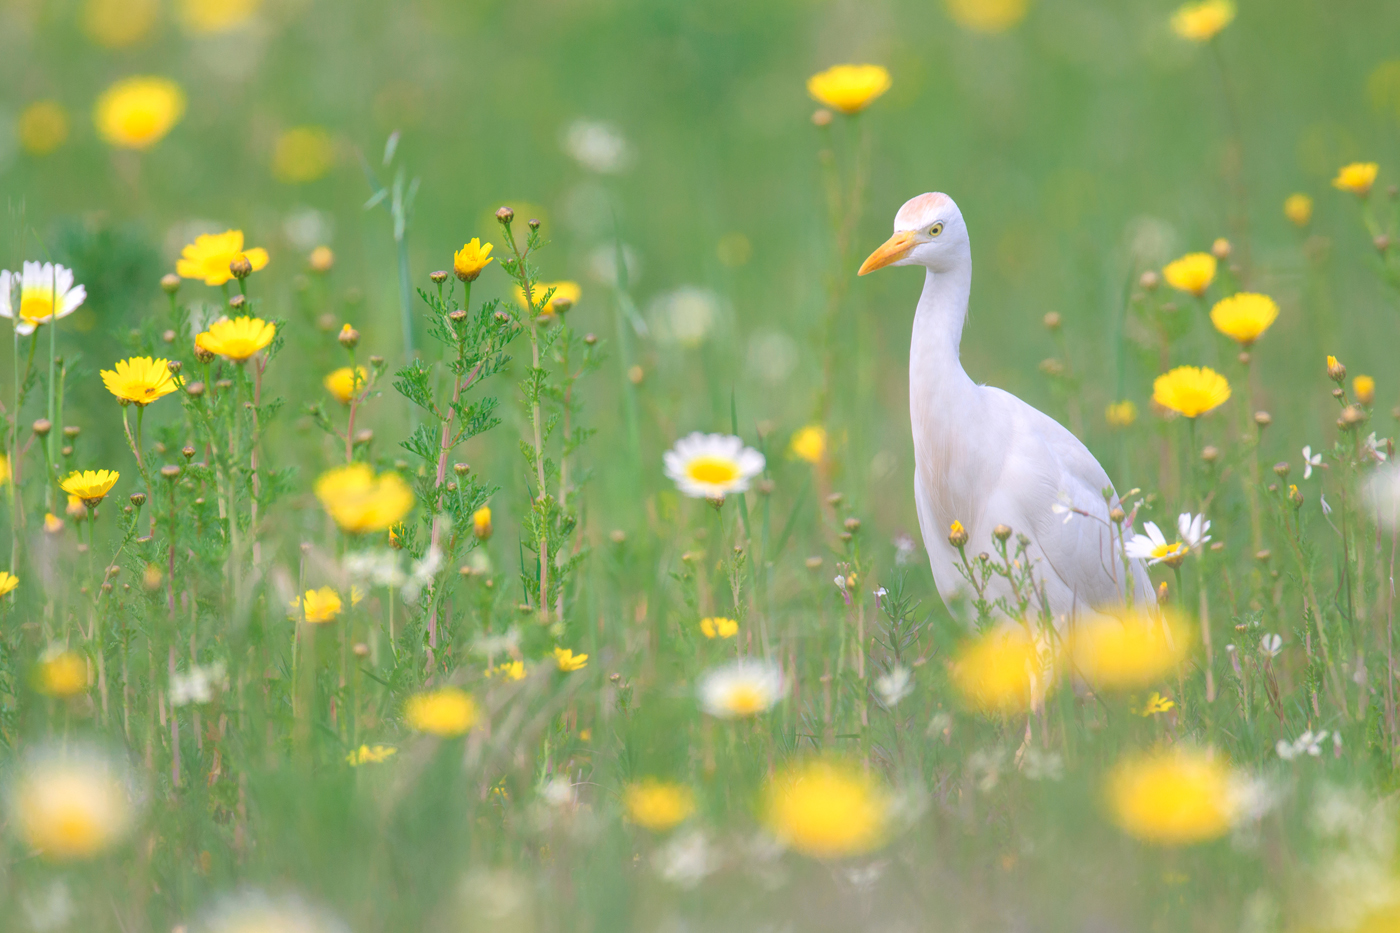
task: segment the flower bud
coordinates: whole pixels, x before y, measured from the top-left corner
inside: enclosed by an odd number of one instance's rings
[[[173,375],[177,375],[181,372],[183,364],[181,360],[172,360],[167,362],[167,370]]]
[[[1109,516],[1110,520],[1116,524],[1120,524],[1126,519],[1126,514],[1120,506],[1114,506],[1110,511]]]
[[[130,495],[130,501],[132,505],[138,508],[143,507],[147,499],[145,492],[137,492]]]
[[[849,532],[854,532],[860,529],[861,523],[859,519],[854,517],[850,517],[845,520],[844,525],[845,530]]]
[[[375,433],[370,429],[364,429],[355,433],[354,440],[355,445],[363,445],[371,443]]]
[[[162,289],[169,295],[173,295],[177,293],[181,286],[181,280],[179,276],[173,273],[168,273],[161,278],[160,283]]]
[[[445,271],[440,270],[430,273],[430,279],[434,284],[441,285],[447,281],[448,273]]]
[[[993,536],[999,541],[1005,542],[1009,539],[1012,533],[1012,529],[1008,526],[1003,524],[997,524],[992,531]]]
[[[341,345],[347,349],[353,350],[357,346],[360,339],[360,333],[347,323],[343,326],[337,338]]]
[[[247,303],[246,297],[241,294],[236,294],[231,296],[228,302],[229,307],[236,312],[242,311],[245,307]]]
[[[1217,238],[1213,243],[1211,249],[1211,254],[1221,261],[1227,258],[1231,255],[1232,248],[1230,242],[1224,238]]]
[[[1148,270],[1143,272],[1139,278],[1139,286],[1148,292],[1156,291],[1160,283],[1160,276],[1155,270]]]
[[[514,218],[514,212],[509,206],[502,206],[496,213],[496,219],[504,226],[509,226]]]
[[[370,653],[370,649],[368,645],[362,642],[358,642],[353,645],[352,650],[353,654],[358,658],[363,658],[368,657]]]
[[[308,260],[310,268],[315,272],[323,274],[328,272],[333,268],[335,256],[329,247],[323,245],[315,248],[311,253]]]
[[[41,418],[35,421],[32,426],[33,433],[41,438],[47,436],[50,432],[52,428],[52,424],[49,420]]]
[[[1346,367],[1334,357],[1329,355],[1327,358],[1327,374],[1329,378],[1340,385],[1346,378]]]
[[[452,310],[448,315],[449,319],[455,323],[460,323],[467,318],[467,310],[460,308]]]
[[[1261,410],[1254,413],[1254,420],[1257,426],[1261,428],[1265,428],[1271,425],[1272,421],[1270,413],[1266,411]]]
[[[61,456],[66,458],[72,456],[74,451],[73,447],[70,445],[64,445],[60,450]]]
[[[566,297],[560,296],[551,300],[550,305],[554,313],[561,314],[565,313],[571,309],[573,304],[572,300]]]
[[[465,476],[471,472],[471,466],[466,463],[458,462],[453,464],[453,471],[460,477]]]
[[[533,232],[537,232],[541,226],[541,222],[537,219],[532,218],[527,222],[529,229]]]
[[[593,346],[597,344],[598,340],[596,334],[590,332],[585,335],[584,340],[585,344],[589,346]]]
[[[968,544],[969,536],[966,530],[960,521],[954,521],[950,527],[948,539],[950,545],[960,550]]]
[[[510,317],[508,313],[504,311],[499,310],[494,313],[494,319],[499,326],[507,323],[510,321]]]
[[[1202,460],[1208,464],[1213,464],[1218,461],[1220,454],[1219,448],[1213,445],[1209,445],[1202,449],[1201,455]]]
[[[186,386],[186,391],[189,396],[197,398],[202,396],[205,391],[205,384],[201,381],[196,381]]]
[[[1349,405],[1343,410],[1338,424],[1345,429],[1349,429],[1353,428],[1366,420],[1366,416],[1364,411],[1356,405]]]
[[[194,354],[198,362],[205,364],[212,362],[215,357],[214,353],[196,345],[194,350]]]
[[[1273,470],[1278,477],[1286,479],[1291,471],[1291,465],[1286,461],[1279,461],[1274,465]]]
[[[160,475],[167,480],[172,481],[179,477],[181,469],[178,465],[168,464],[160,468]]]
[[[234,278],[241,280],[246,279],[253,271],[252,265],[246,256],[241,255],[230,263],[229,269]]]
[[[1052,332],[1058,330],[1062,324],[1062,316],[1057,312],[1047,312],[1043,318],[1043,325]]]
[[[161,337],[162,341],[168,344],[173,343],[176,337],[176,331],[168,329],[162,333]]]
[[[187,445],[181,449],[181,453],[187,461],[191,459],[196,454],[196,450],[193,446]]]
[[[81,432],[81,427],[74,425],[68,425],[63,428],[63,437],[71,439],[78,437]]]
[[[1304,498],[1296,485],[1290,485],[1289,490],[1288,497],[1295,509],[1301,508],[1304,502]]]

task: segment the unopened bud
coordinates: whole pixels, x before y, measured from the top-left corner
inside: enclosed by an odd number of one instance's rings
[[[199,398],[205,393],[205,384],[201,381],[196,381],[186,386],[186,393],[192,397]]]
[[[232,275],[237,279],[242,280],[247,278],[253,271],[252,265],[246,256],[241,255],[230,263],[229,268]]]
[[[1213,445],[1209,445],[1202,449],[1201,456],[1203,461],[1209,464],[1213,464],[1220,458],[1220,452],[1219,448]]]
[[[175,331],[167,328],[161,335],[162,341],[168,344],[173,343],[177,335]]]
[[[502,225],[507,226],[514,220],[514,212],[509,206],[502,206],[496,213],[496,218]]]
[[[364,445],[369,443],[373,440],[374,434],[371,429],[364,429],[356,433],[354,437],[354,443],[357,445]]]
[[[144,506],[147,498],[145,493],[141,492],[130,494],[129,498],[132,505],[138,508]]]
[[[811,121],[815,127],[826,127],[830,125],[833,119],[833,114],[828,110],[824,108],[819,108],[812,113]]]
[[[844,525],[845,530],[849,532],[854,532],[860,529],[861,523],[859,519],[854,517],[850,517],[845,520]]]
[[[1232,248],[1230,242],[1224,238],[1217,238],[1213,243],[1211,249],[1211,254],[1220,260],[1228,258],[1231,254]]]
[[[593,346],[597,344],[598,340],[596,334],[590,332],[585,335],[584,340],[585,344],[589,346]]]
[[[1121,506],[1114,506],[1110,511],[1109,516],[1110,520],[1116,524],[1121,524],[1127,516]]]
[[[471,467],[468,463],[458,462],[453,465],[454,472],[459,476],[465,476],[471,472]]]
[[[315,248],[311,253],[308,260],[310,268],[315,272],[325,274],[333,268],[335,258],[331,249],[323,245]]]
[[[467,318],[467,310],[460,308],[452,310],[448,315],[449,319],[455,323],[460,323]]]
[[[167,370],[173,375],[180,374],[183,365],[181,360],[172,360],[167,362]]]
[[[1043,318],[1043,324],[1048,330],[1055,331],[1061,327],[1062,323],[1062,316],[1057,312],[1047,312]]]
[[[992,531],[993,536],[998,540],[1004,542],[1009,539],[1012,533],[1012,529],[1008,526],[1003,524],[997,524]]]
[[[167,294],[172,295],[178,292],[181,286],[181,280],[179,276],[173,273],[168,273],[161,278],[160,283],[161,287]]]
[[[1345,381],[1346,375],[1346,367],[1333,356],[1327,356],[1327,373],[1328,377],[1339,384]]]
[[[231,296],[228,302],[228,306],[235,311],[242,311],[245,307],[247,303],[246,297],[241,294],[236,294]]]
[[[353,349],[358,345],[360,338],[360,333],[347,323],[342,326],[337,338],[341,345],[347,349]]]
[[[194,350],[194,354],[198,362],[205,364],[212,362],[215,357],[213,352],[196,345]]]
[[[32,426],[33,433],[40,437],[46,437],[50,432],[52,428],[52,424],[49,420],[41,418],[35,421]]]
[[[498,310],[493,315],[494,319],[499,326],[507,323],[510,321],[510,315],[504,311]]]
[[[181,469],[178,465],[170,464],[160,467],[160,473],[163,478],[172,481],[180,475]]]
[[[1291,465],[1285,461],[1279,461],[1274,465],[1273,470],[1277,476],[1283,479],[1287,478],[1291,471]]]
[[[1272,418],[1269,412],[1261,410],[1254,413],[1254,420],[1257,426],[1264,429],[1272,424]]]
[[[368,657],[370,653],[370,649],[368,645],[362,642],[358,642],[353,645],[352,650],[353,654],[359,658],[363,658]]]
[[[435,284],[442,285],[448,280],[448,273],[445,271],[440,270],[430,273],[430,280]]]
[[[532,218],[527,222],[528,226],[531,231],[538,231],[541,225],[540,220]]]
[[[74,425],[68,425],[63,428],[63,437],[71,439],[78,437],[81,432],[81,427]]]
[[[1139,286],[1148,292],[1155,291],[1158,287],[1160,283],[1160,276],[1155,270],[1147,270],[1140,275],[1139,280]]]
[[[187,445],[181,449],[181,453],[187,461],[191,459],[196,454],[196,450],[193,446]]]
[[[570,310],[573,304],[572,300],[566,297],[561,296],[551,300],[550,307],[555,313],[562,314]]]
[[[1348,429],[1352,428],[1366,420],[1365,412],[1359,407],[1355,405],[1348,405],[1342,412],[1339,422],[1344,428]]]

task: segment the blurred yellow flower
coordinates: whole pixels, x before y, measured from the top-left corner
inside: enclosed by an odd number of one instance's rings
[[[1147,701],[1139,712],[1139,715],[1146,717],[1161,713],[1166,712],[1175,707],[1175,702],[1168,698],[1163,697],[1159,692],[1154,691],[1149,697]]]
[[[1102,689],[1118,689],[1147,686],[1176,671],[1189,652],[1192,640],[1186,625],[1178,620],[1172,624],[1169,635],[1166,621],[1134,614],[1122,619],[1101,616],[1091,621],[1080,621],[1071,632],[1069,648],[1076,674],[1085,677],[1096,687]]]
[[[1340,169],[1338,174],[1332,183],[1335,188],[1355,194],[1359,197],[1364,198],[1368,196],[1374,184],[1378,174],[1378,163],[1351,163]]]
[[[41,657],[34,671],[34,686],[38,692],[51,697],[65,698],[74,696],[85,691],[89,683],[87,659],[83,655],[67,649],[60,645],[50,647]]]
[[[812,97],[824,105],[847,114],[854,114],[860,112],[889,89],[892,83],[888,69],[877,65],[858,65],[845,64],[832,67],[809,78],[807,84],[807,90]]]
[[[179,6],[180,18],[188,31],[198,34],[213,34],[234,30],[249,21],[261,6],[261,0],[180,0]]]
[[[245,316],[233,319],[223,318],[212,323],[206,331],[197,335],[195,342],[199,349],[239,362],[244,361],[269,345],[276,335],[276,326],[258,318]]]
[[[328,272],[333,268],[335,256],[332,250],[328,246],[322,245],[314,248],[308,258],[308,264],[312,271],[323,274]]]
[[[43,520],[43,526],[45,531],[50,534],[56,534],[62,531],[64,527],[64,521],[51,513],[46,513]]]
[[[409,698],[405,708],[405,719],[413,729],[442,737],[453,737],[465,734],[478,720],[478,709],[472,697],[460,688],[446,687],[421,693]]]
[[[793,436],[790,443],[790,449],[793,455],[812,464],[820,463],[826,454],[827,444],[827,430],[821,425],[808,425],[798,430]]]
[[[83,520],[87,514],[87,508],[82,499],[74,495],[69,495],[65,512],[69,517],[79,521]]]
[[[1127,758],[1113,768],[1107,779],[1108,804],[1115,822],[1130,835],[1150,843],[1169,846],[1190,844],[1219,837],[1228,831],[1236,816],[1237,808],[1230,769],[1206,751],[1178,746]]]
[[[169,368],[169,361],[162,358],[134,357],[114,363],[114,370],[100,370],[100,375],[105,386],[111,394],[124,401],[143,406],[178,390],[180,383]]]
[[[1287,219],[1298,227],[1304,227],[1309,224],[1313,213],[1313,199],[1308,195],[1301,193],[1294,193],[1285,200],[1283,210]]]
[[[342,601],[337,592],[328,586],[324,586],[316,590],[307,590],[304,595],[293,600],[290,607],[294,614],[303,615],[306,623],[317,624],[333,621],[342,610]]]
[[[12,477],[11,465],[8,456],[0,453],[0,486],[2,486],[10,481]]]
[[[135,815],[130,790],[117,766],[103,755],[62,750],[32,758],[21,767],[11,797],[13,824],[26,844],[49,861],[69,861],[91,858],[119,842],[129,830]]]
[[[333,139],[325,128],[317,126],[299,126],[283,132],[276,141],[272,161],[272,173],[277,180],[288,184],[309,183],[324,177],[334,166],[336,153]]]
[[[1182,38],[1197,42],[1209,41],[1230,24],[1236,16],[1236,6],[1232,0],[1204,0],[1204,2],[1189,3],[1179,8],[1173,15],[1171,21],[1172,30]]]
[[[1368,375],[1357,375],[1353,380],[1353,391],[1357,399],[1361,404],[1369,406],[1374,403],[1375,395],[1375,379]]]
[[[176,83],[162,77],[131,77],[113,84],[99,98],[95,106],[94,119],[100,135],[108,144],[121,148],[145,150],[155,145],[183,118],[186,104],[184,92]]]
[[[19,583],[19,578],[7,571],[0,571],[0,596],[6,595],[15,590]]]
[[[473,513],[472,518],[473,533],[478,539],[483,540],[489,539],[493,531],[491,509],[487,506],[482,506]]]
[[[102,501],[117,481],[120,474],[116,471],[104,470],[75,471],[60,482],[60,487],[64,492],[81,498],[88,507],[94,507]]]
[[[343,531],[352,533],[383,532],[400,521],[414,506],[414,495],[410,487],[395,473],[385,473],[376,477],[368,463],[354,463],[325,472],[317,481],[314,494]]]
[[[707,617],[700,620],[700,628],[705,637],[709,639],[721,638],[726,639],[734,636],[738,630],[738,624],[736,620],[722,617]]]
[[[628,786],[623,793],[623,804],[629,821],[653,831],[669,830],[683,821],[695,811],[694,793],[684,785],[649,778]]]
[[[206,285],[221,286],[234,278],[231,266],[235,261],[246,259],[255,272],[268,265],[269,256],[263,248],[244,249],[244,233],[240,230],[229,230],[219,234],[203,234],[197,237],[194,243],[185,246],[177,263],[177,272],[181,277],[203,279]]]
[[[454,253],[453,262],[454,271],[459,280],[466,282],[474,281],[489,263],[493,261],[490,255],[494,246],[489,243],[482,245],[479,238],[474,238],[459,250]]]
[[[512,660],[493,667],[487,668],[484,673],[488,678],[499,677],[514,681],[523,680],[527,673],[523,662],[519,660]]]
[[[367,386],[368,373],[364,367],[341,367],[327,375],[323,382],[324,387],[341,403],[346,404]]]
[[[69,132],[68,118],[65,109],[56,101],[46,100],[32,103],[22,111],[18,120],[17,130],[20,143],[27,153],[37,156],[47,155],[60,147],[66,142]]]
[[[586,667],[589,655],[585,654],[575,655],[571,649],[557,647],[552,650],[558,669],[562,672],[574,672]]]
[[[1037,644],[1022,627],[989,630],[961,647],[951,669],[952,680],[966,705],[987,713],[1010,713],[1027,711],[1034,701],[1044,696],[1050,688],[1051,666],[1046,663]]]
[[[765,794],[765,822],[778,839],[795,851],[817,858],[837,858],[868,853],[885,842],[890,806],[888,794],[866,771],[854,765],[824,761],[812,761],[792,768],[776,776],[767,786]]]
[[[1181,366],[1155,378],[1153,400],[1158,404],[1192,419],[1216,408],[1231,397],[1231,390],[1227,380],[1221,375],[1206,367]]]
[[[987,33],[1001,32],[1018,24],[1025,18],[1029,8],[1029,0],[944,0],[950,18],[964,28]]]
[[[379,744],[372,746],[364,744],[347,755],[346,760],[352,767],[368,763],[382,763],[397,754],[398,749],[396,747]]]
[[[546,295],[550,295],[549,300],[539,310],[540,316],[549,316],[566,311],[578,302],[581,295],[581,288],[577,283],[569,281],[548,283],[543,282],[533,285],[531,294],[537,303]],[[523,289],[517,286],[516,291],[517,301],[522,308],[528,308],[528,303]]]
[[[1176,289],[1190,293],[1199,297],[1204,294],[1216,275],[1218,263],[1216,257],[1208,253],[1197,252],[1186,255],[1168,264],[1163,270],[1163,276],[1167,283]]]
[[[82,23],[84,31],[92,41],[104,47],[113,49],[131,46],[139,42],[149,34],[156,22],[159,12],[159,0],[88,0],[83,5]]]
[[[1236,341],[1244,348],[1250,347],[1277,319],[1279,310],[1274,300],[1266,295],[1251,293],[1239,293],[1216,302],[1210,313],[1211,321],[1218,331]]]
[[[1137,407],[1130,399],[1117,402],[1110,403],[1105,410],[1105,418],[1110,427],[1117,428],[1125,428],[1131,426],[1136,420],[1138,412]]]

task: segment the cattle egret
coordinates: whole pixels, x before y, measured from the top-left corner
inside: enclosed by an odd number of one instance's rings
[[[1058,627],[1072,619],[1119,613],[1127,599],[1121,537],[1109,514],[1120,502],[1105,471],[1080,440],[1056,421],[1002,389],[976,384],[964,371],[958,352],[968,309],[972,268],[970,242],[963,216],[954,201],[943,193],[926,193],[906,202],[895,217],[893,236],[869,256],[858,272],[861,276],[886,266],[922,266],[926,270],[924,287],[916,308],[910,354],[910,408],[915,454],[915,498],[919,522],[938,591],[945,602],[970,594],[958,551],[949,540],[949,527],[959,521],[969,537],[964,549],[970,561],[980,552],[994,553],[993,528],[1002,524],[1027,537],[1034,575]],[[1156,605],[1150,579],[1141,560],[1130,561],[1132,600],[1137,607]],[[1004,597],[1014,606],[1009,581],[995,576],[986,598]]]

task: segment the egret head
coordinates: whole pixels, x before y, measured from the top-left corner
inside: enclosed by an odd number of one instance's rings
[[[966,262],[970,251],[967,230],[961,213],[954,201],[944,193],[932,192],[917,196],[904,204],[896,215],[893,236],[870,255],[857,273],[862,276],[885,266],[920,265],[938,273],[950,271]]]

